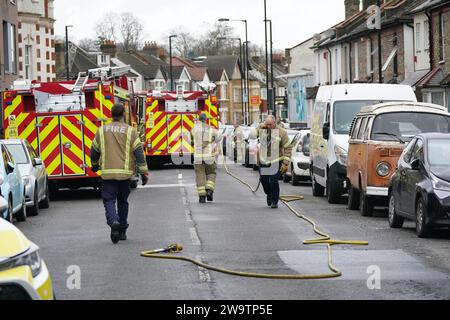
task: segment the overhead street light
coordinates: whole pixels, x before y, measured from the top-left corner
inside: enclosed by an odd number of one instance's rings
[[[220,22],[241,22],[245,24],[245,35],[246,39],[244,49],[245,47],[245,59],[244,63],[245,69],[244,68],[246,82],[245,80],[246,85],[247,103],[246,109],[244,117],[244,121],[245,125],[248,125],[249,121],[248,116],[250,105],[250,97],[249,70],[249,54],[248,43],[249,45],[248,36],[248,20],[236,19],[222,18],[217,20]]]

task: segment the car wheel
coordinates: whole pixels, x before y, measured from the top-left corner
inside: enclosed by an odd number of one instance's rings
[[[13,212],[12,203],[12,199],[10,198],[8,202],[8,206],[6,215],[5,220],[11,223],[13,222]]]
[[[26,206],[25,195],[24,193],[23,197],[21,209],[16,213],[16,220],[19,222],[25,222],[27,218],[27,213]]]
[[[318,197],[323,197],[325,193],[325,188],[317,183],[314,177],[311,175],[312,186],[313,196]]]
[[[400,216],[396,213],[395,206],[396,203],[394,194],[392,192],[389,196],[389,224],[391,228],[402,228],[404,223],[404,218]]]
[[[360,197],[359,190],[355,189],[350,183],[349,185],[348,198],[348,209],[351,210],[358,210],[360,206]]]
[[[335,183],[332,182],[328,177],[327,182],[327,188],[326,186],[327,197],[329,204],[336,204],[340,203],[341,196],[339,193]]]
[[[291,177],[286,174],[283,174],[283,182],[285,183],[289,183],[291,181]]]
[[[291,182],[292,186],[298,186],[299,184],[299,178],[295,173],[293,168],[292,167],[291,179],[290,184]]]
[[[38,216],[39,214],[39,208],[38,191],[38,186],[36,185],[34,189],[33,202],[33,206],[29,208],[28,213],[29,216]]]
[[[373,197],[372,199],[369,195],[368,197],[361,189],[360,194],[360,207],[361,215],[364,217],[372,217],[373,215],[374,206]]]
[[[256,164],[253,165],[253,170],[256,171],[260,170],[259,169],[258,165]]]
[[[49,189],[48,182],[47,183],[45,194],[45,198],[40,202],[39,207],[42,209],[48,209],[50,206],[50,193]]]
[[[430,233],[430,229],[428,225],[426,224],[426,220],[427,216],[426,207],[422,198],[419,198],[417,202],[416,209],[416,231],[419,238],[424,238],[428,237]]]

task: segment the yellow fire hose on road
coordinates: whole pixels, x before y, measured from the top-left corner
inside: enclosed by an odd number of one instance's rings
[[[189,262],[200,267],[213,271],[235,276],[257,278],[287,280],[313,280],[335,278],[342,276],[342,272],[333,265],[332,254],[332,246],[337,245],[368,245],[367,241],[352,241],[332,240],[331,236],[321,231],[315,222],[306,216],[301,214],[290,205],[293,202],[304,200],[304,197],[295,195],[285,195],[280,197],[280,201],[297,217],[306,221],[313,227],[313,231],[321,237],[303,241],[303,245],[314,245],[323,244],[327,246],[328,254],[328,267],[332,273],[324,274],[269,274],[245,272],[236,271],[212,266],[191,258],[174,255],[182,251],[182,246],[175,244],[171,245],[167,248],[144,252],[140,253],[142,257],[158,259],[165,259]],[[259,189],[261,182],[260,180],[256,188],[254,188],[249,184],[238,176],[232,173],[229,168],[222,150],[221,155],[223,159],[223,163],[227,174],[246,186],[255,194]],[[163,253],[170,253],[173,255],[161,254]]]

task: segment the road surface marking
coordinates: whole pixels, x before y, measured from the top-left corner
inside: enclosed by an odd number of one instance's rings
[[[194,184],[183,184],[177,183],[179,184],[165,184],[153,185],[139,186],[138,189],[150,189],[167,188],[179,188],[180,186],[183,187],[193,187],[196,185]]]
[[[198,234],[195,228],[190,228],[190,232],[192,243],[195,246],[201,246],[201,242],[199,238]]]

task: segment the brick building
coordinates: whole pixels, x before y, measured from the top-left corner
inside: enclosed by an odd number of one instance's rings
[[[17,65],[17,36],[18,14],[17,6],[15,1],[7,0],[0,0],[0,91],[9,88],[18,77],[17,72],[18,72]]]
[[[448,0],[426,0],[423,4],[416,7],[412,12],[415,16],[425,16],[428,28],[423,29],[425,37],[424,43],[428,44],[427,48],[428,64],[430,71],[418,82],[417,86],[421,89],[422,97],[424,101],[438,104],[445,106],[450,109],[450,4]],[[421,32],[416,30],[419,34]]]
[[[368,29],[367,22],[369,15],[367,11],[368,7],[376,3],[376,0],[361,1],[357,0],[346,0],[346,19],[315,39],[316,69],[316,80],[319,85],[328,84],[362,82],[379,82],[378,39],[378,30]],[[412,26],[414,19],[408,14],[411,10],[425,0],[385,0],[381,7],[381,37],[382,41],[381,45],[382,57],[381,65],[384,83],[397,83],[408,82],[410,77],[414,77],[414,30]]]
[[[19,74],[21,78],[46,82],[55,81],[56,77],[56,60],[55,45],[54,22],[55,23],[53,6],[54,0],[17,0],[19,20],[18,27],[18,38]]]

